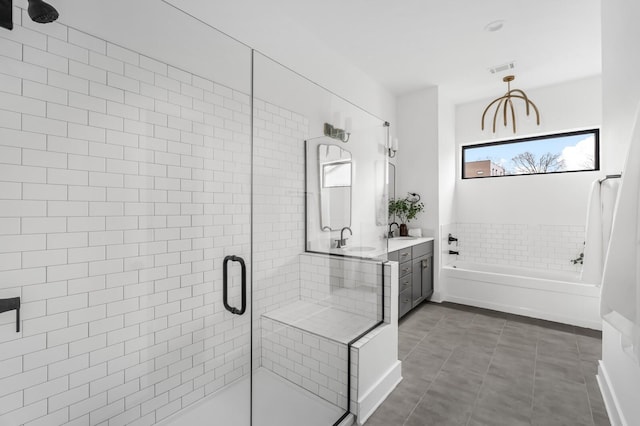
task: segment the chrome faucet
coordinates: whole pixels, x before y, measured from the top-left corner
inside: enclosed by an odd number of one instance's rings
[[[388,238],[393,238],[394,234],[393,235],[392,225],[396,224],[396,228],[397,230],[399,228],[399,224],[397,222],[393,222],[389,224]]]
[[[340,239],[335,241],[337,242],[337,244],[336,248],[341,248],[345,246],[346,244],[346,238],[344,238],[344,231],[347,230],[348,230],[350,235],[352,235],[352,230],[348,227],[343,227],[341,230],[340,235]]]

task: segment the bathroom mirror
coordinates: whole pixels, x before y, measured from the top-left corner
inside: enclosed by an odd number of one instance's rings
[[[320,185],[320,226],[323,231],[340,230],[345,227],[351,226],[351,194],[352,172],[352,158],[350,152],[337,145],[329,144],[319,144],[318,149],[319,181]]]

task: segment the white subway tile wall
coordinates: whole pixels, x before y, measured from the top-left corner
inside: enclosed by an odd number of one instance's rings
[[[302,254],[300,258],[300,276],[301,300],[322,304],[358,314],[368,319],[374,323],[381,319],[381,295],[382,291],[381,280],[381,265],[377,262],[371,262],[309,254]]]
[[[259,368],[262,364],[261,350],[262,340],[261,315],[287,305],[300,299],[300,278],[299,255],[304,250],[305,220],[305,173],[304,140],[308,137],[309,129],[308,119],[300,115],[259,99],[254,99],[254,126],[253,243],[253,276],[254,322],[253,326],[254,368]]]
[[[262,363],[264,367],[336,406],[347,409],[347,386],[348,380],[347,345],[325,337],[307,332],[299,328],[262,316]]]
[[[585,231],[584,226],[571,225],[544,225],[481,223],[455,223],[443,228],[458,238],[458,242],[447,246],[452,250],[459,251],[458,260],[474,263],[496,264],[546,270],[578,271],[582,265],[574,265],[571,260],[577,258],[583,252]]]
[[[151,425],[249,373],[249,316],[237,317],[225,311],[221,301],[222,259],[227,254],[250,256],[251,109],[250,96],[57,23],[34,25],[23,10],[16,7],[15,30],[0,32],[0,297],[22,297],[22,330],[15,334],[15,313],[0,313],[0,425]],[[273,215],[257,225],[256,275],[261,311],[299,297],[297,254],[303,249],[303,141],[308,125],[304,117],[258,101],[257,176],[259,180],[256,218],[268,210]],[[238,268],[234,268],[231,294],[238,294]]]

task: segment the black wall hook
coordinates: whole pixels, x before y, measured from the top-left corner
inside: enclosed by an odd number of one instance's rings
[[[9,311],[16,310],[16,332],[20,332],[20,297],[14,297],[16,298],[0,299],[0,313]]]

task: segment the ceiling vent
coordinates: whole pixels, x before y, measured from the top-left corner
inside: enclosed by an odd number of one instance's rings
[[[491,74],[495,74],[499,73],[513,70],[515,67],[515,63],[516,62],[512,61],[511,62],[492,67],[489,70]]]

